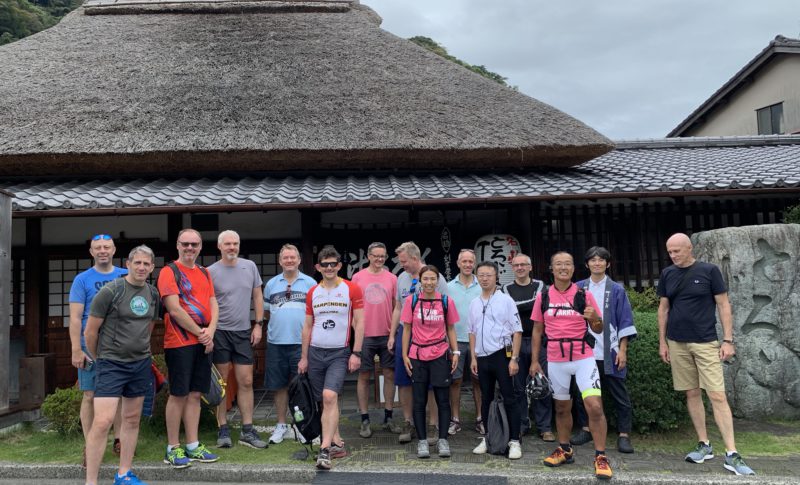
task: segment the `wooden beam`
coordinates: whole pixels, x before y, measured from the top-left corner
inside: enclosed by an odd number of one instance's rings
[[[47,279],[47,258],[43,258],[42,241],[42,220],[38,218],[27,218],[25,222],[26,226],[26,243],[27,255],[25,259],[25,347],[26,355],[42,352],[45,347],[43,342],[46,326],[47,290],[49,286]]]

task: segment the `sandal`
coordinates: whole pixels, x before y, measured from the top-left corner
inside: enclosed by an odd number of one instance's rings
[[[449,427],[448,428],[448,434],[450,435],[454,435],[460,431],[461,431],[461,424],[458,418],[451,418]]]
[[[485,428],[482,419],[482,417],[477,417],[476,422],[475,429],[479,434],[484,435],[486,434]]]

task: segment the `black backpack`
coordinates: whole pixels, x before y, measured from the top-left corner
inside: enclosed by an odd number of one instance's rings
[[[321,411],[319,407],[319,403],[315,400],[309,376],[305,373],[296,375],[291,381],[288,386],[288,396],[289,410],[292,417],[293,424],[302,437],[302,440],[298,439],[305,445],[311,446],[311,442],[316,438],[320,437],[322,431],[321,418]],[[295,418],[299,411],[302,415],[302,421]]]
[[[505,455],[508,450],[508,445],[510,437],[510,429],[503,399],[499,391],[490,405],[488,415],[486,422],[486,433],[485,438],[488,453],[496,455]]]
[[[565,343],[569,344],[569,360],[572,361],[574,346],[575,342],[581,342],[582,352],[584,351],[587,344],[590,348],[594,348],[596,342],[594,337],[589,331],[589,324],[586,320],[586,329],[584,335],[580,338],[551,338],[547,337],[547,341],[558,342],[562,357],[565,357],[564,346]],[[576,294],[570,308],[577,313],[582,315],[586,307],[586,290],[578,286]],[[549,300],[549,292],[550,286],[545,285],[541,293],[541,310],[543,317],[549,309],[554,308],[554,314],[564,307],[551,307]]]

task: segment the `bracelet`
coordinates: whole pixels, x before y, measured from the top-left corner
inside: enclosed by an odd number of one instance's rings
[[[356,356],[360,358],[362,357],[362,351],[352,351],[352,353],[351,354]]]
[[[731,345],[734,345],[734,341],[733,339],[727,340],[729,339],[723,339],[722,343],[727,343]]]
[[[461,351],[459,350],[454,350],[456,351],[451,351],[451,354],[456,356],[460,356],[461,355]]]

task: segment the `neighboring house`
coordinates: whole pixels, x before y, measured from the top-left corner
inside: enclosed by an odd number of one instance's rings
[[[0,48],[0,112],[7,115],[0,127],[0,189],[13,193],[11,288],[11,339],[28,353],[51,352],[57,355],[52,379],[62,386],[74,383],[65,324],[71,278],[90,264],[86,240],[96,233],[112,234],[117,241],[117,265],[134,244],[146,243],[156,251],[158,269],[176,256],[175,237],[183,226],[200,230],[205,243],[201,264],[214,262],[217,231],[232,228],[242,235],[242,255],[256,262],[264,278],[277,274],[276,254],[284,242],[300,247],[308,273],[316,249],[332,242],[345,255],[347,276],[366,263],[363,252],[371,241],[384,241],[391,250],[405,240],[417,240],[430,262],[452,272],[457,253],[487,234],[511,234],[532,257],[538,277],[545,275],[549,254],[561,248],[580,256],[590,245],[603,244],[615,252],[614,278],[637,287],[652,285],[668,259],[663,242],[673,232],[780,221],[782,209],[800,198],[800,137],[652,140],[616,144],[556,109],[482,77],[379,28],[380,18],[367,7],[350,1],[137,3],[91,0],[52,29]]]
[[[673,137],[779,135],[800,133],[800,39],[791,39],[779,35],[762,51],[666,136]]]

